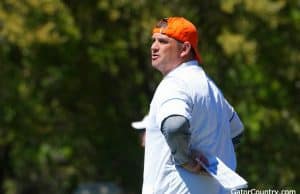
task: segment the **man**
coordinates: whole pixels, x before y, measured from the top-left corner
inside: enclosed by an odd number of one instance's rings
[[[201,57],[197,48],[198,40],[198,35],[196,27],[190,22],[184,18],[180,17],[170,17],[159,21],[153,30],[151,51],[152,61],[152,66],[164,75],[163,79],[156,90],[151,103],[146,131],[143,194],[213,194],[225,192],[215,180],[205,172],[198,161],[200,160],[205,163],[209,163],[207,157],[211,155],[219,157],[227,166],[234,170],[236,167],[236,160],[232,138],[240,135],[243,130],[243,126],[238,116],[217,87],[207,76],[201,67]]]

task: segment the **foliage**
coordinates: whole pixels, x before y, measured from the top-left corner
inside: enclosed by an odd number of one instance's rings
[[[257,188],[295,189],[300,190],[299,170],[297,166],[299,151],[296,145],[300,138],[299,98],[300,78],[299,71],[300,57],[300,39],[297,35],[300,31],[300,5],[298,0],[262,0],[258,1],[246,0],[200,1],[191,0],[170,2],[163,0],[144,1],[116,0],[71,0],[1,0],[0,5],[0,182],[0,193],[8,194],[49,193],[71,193],[81,182],[102,181],[112,181],[118,184],[129,193],[140,193],[142,179],[143,149],[138,146],[137,136],[130,127],[130,121],[142,118],[147,111],[154,90],[161,76],[151,68],[149,57],[150,32],[157,19],[172,15],[181,15],[190,19],[199,27],[200,47],[204,60],[204,68],[220,87],[239,113],[246,127],[243,141],[238,149],[239,173],[249,181],[250,187]]]

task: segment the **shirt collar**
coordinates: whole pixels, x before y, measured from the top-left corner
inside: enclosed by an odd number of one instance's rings
[[[189,66],[193,66],[195,65],[199,66],[199,64],[197,60],[190,60],[192,61],[188,61],[181,64],[167,74],[165,77],[171,76],[182,69]]]

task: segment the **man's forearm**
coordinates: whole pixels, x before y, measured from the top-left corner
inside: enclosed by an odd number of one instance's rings
[[[161,130],[171,150],[176,165],[181,165],[188,162],[190,160],[189,139],[190,141],[189,122],[184,116],[177,115],[173,115],[168,117],[162,122]]]

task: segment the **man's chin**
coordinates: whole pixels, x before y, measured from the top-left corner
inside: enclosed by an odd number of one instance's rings
[[[158,64],[152,61],[151,65],[153,65],[151,66],[155,68],[159,65]]]

